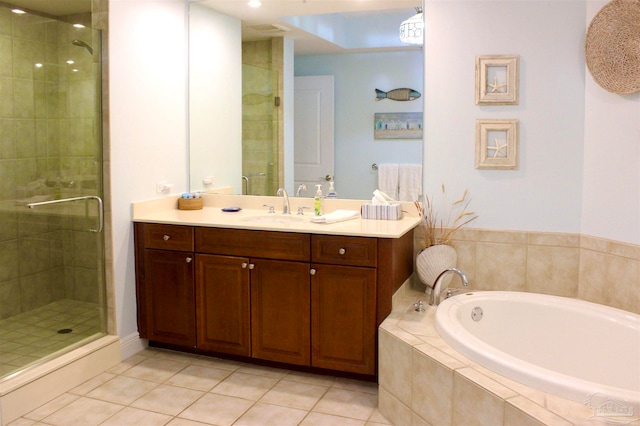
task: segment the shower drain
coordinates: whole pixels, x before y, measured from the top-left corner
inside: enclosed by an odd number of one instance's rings
[[[67,334],[72,332],[73,330],[70,328],[64,328],[57,331],[58,334]]]

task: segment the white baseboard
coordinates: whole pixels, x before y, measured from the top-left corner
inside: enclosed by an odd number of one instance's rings
[[[141,339],[138,332],[134,332],[127,336],[120,338],[121,355],[121,359],[124,360],[147,348],[148,346],[148,339]]]

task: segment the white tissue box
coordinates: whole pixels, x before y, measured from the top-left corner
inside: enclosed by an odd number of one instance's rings
[[[361,215],[362,219],[383,220],[398,220],[402,219],[403,215],[401,204],[390,204],[386,205],[378,204],[373,204],[369,203],[361,206]]]

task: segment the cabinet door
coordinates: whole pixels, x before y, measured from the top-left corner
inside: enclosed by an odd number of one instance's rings
[[[371,268],[313,264],[315,273],[312,277],[312,366],[356,373],[372,375],[376,373],[376,270]]]
[[[146,249],[144,254],[145,286],[145,298],[147,337],[153,341],[194,347],[196,343],[195,328],[195,307],[193,254],[188,252],[182,252]]]
[[[252,260],[254,267],[251,272],[252,356],[256,358],[299,365],[310,365],[310,285],[309,264],[296,262],[261,260]]]
[[[246,356],[251,356],[250,326],[249,259],[239,257],[196,254],[196,292],[197,344],[198,348],[230,354]]]

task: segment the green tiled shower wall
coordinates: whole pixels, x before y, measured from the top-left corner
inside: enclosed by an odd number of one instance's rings
[[[242,152],[243,164],[243,175],[249,178],[247,193],[253,195],[275,195],[278,188],[284,185],[283,172],[283,139],[281,135],[282,118],[279,112],[281,107],[275,106],[274,97],[283,98],[281,77],[283,60],[282,51],[283,38],[274,38],[270,40],[242,42],[243,82],[243,148]]]
[[[0,320],[64,298],[97,303],[101,297],[98,288],[103,260],[101,237],[87,230],[97,227],[97,206],[92,202],[65,203],[54,207],[27,209],[26,202],[91,195],[100,195],[102,191],[102,154],[100,116],[100,34],[89,28],[91,15],[77,17],[87,24],[87,28],[75,28],[70,24],[32,14],[18,15],[0,6]],[[84,47],[71,44],[77,38],[93,48],[93,55]]]

